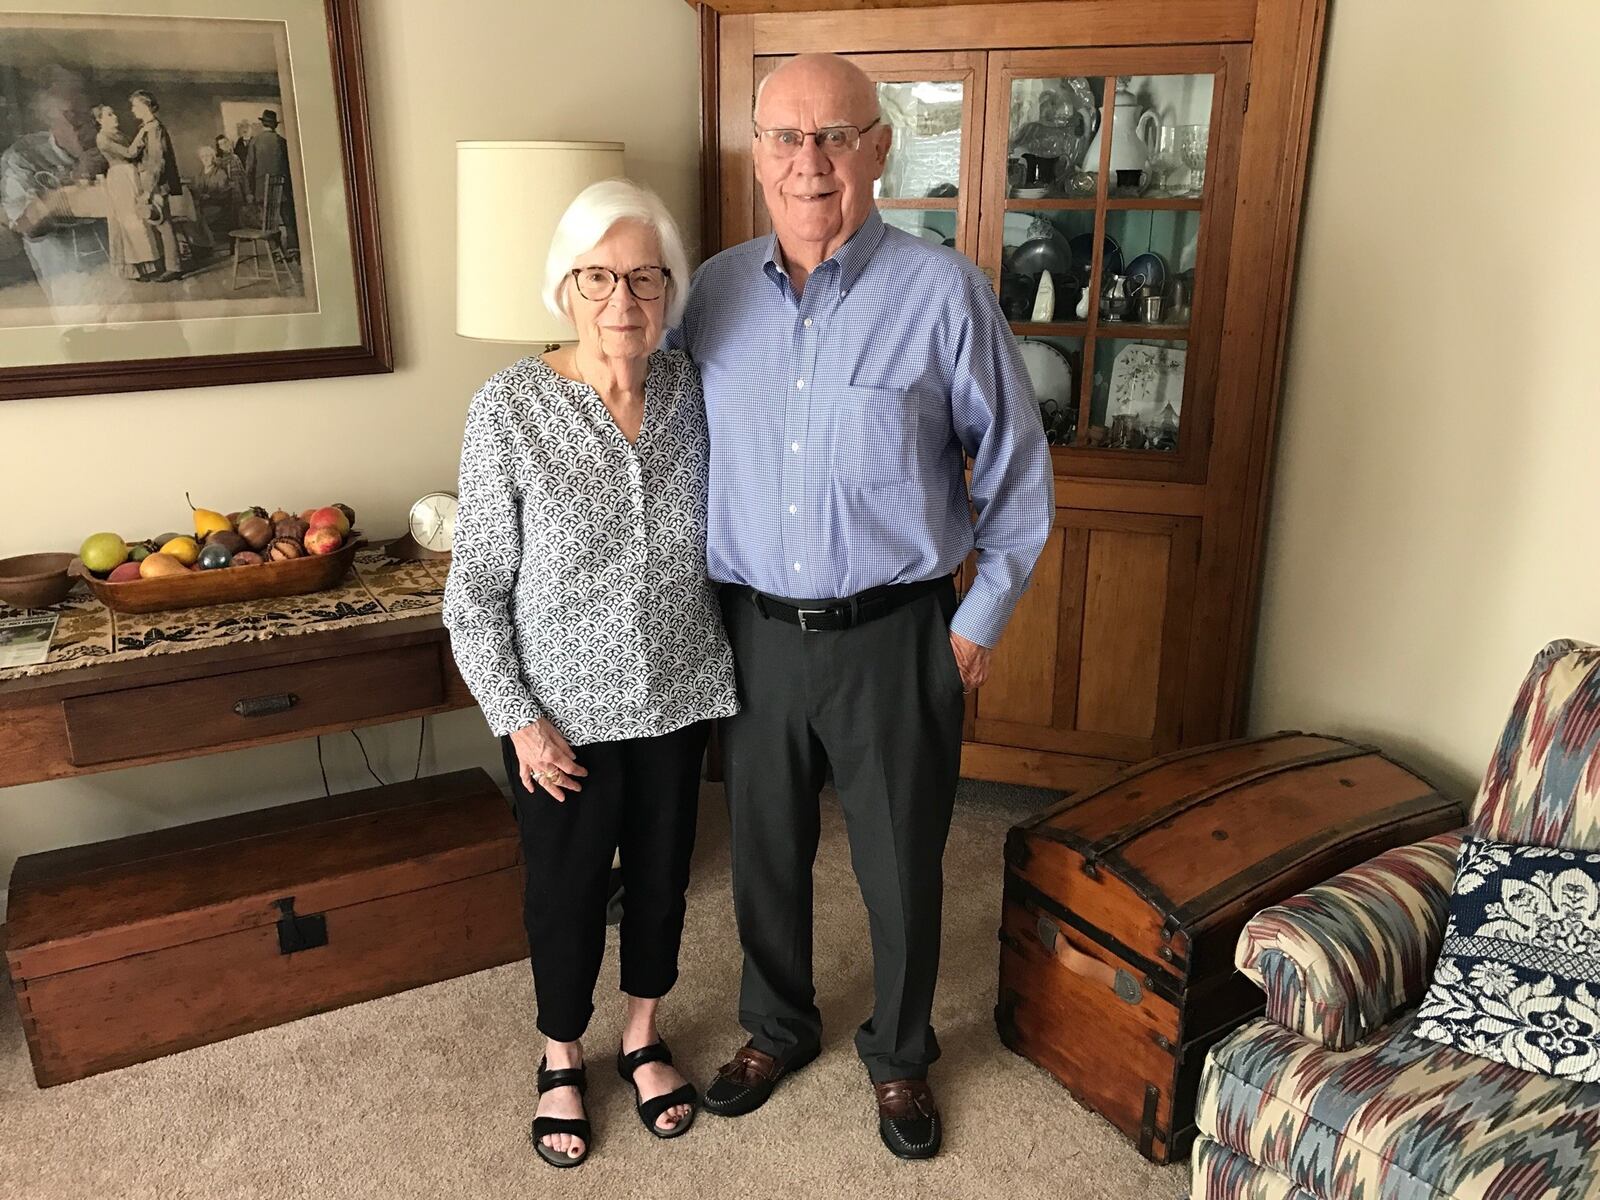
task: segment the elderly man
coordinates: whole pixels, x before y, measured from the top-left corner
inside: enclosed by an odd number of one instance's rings
[[[711,438],[708,570],[723,586],[724,620],[735,652],[742,714],[723,723],[735,908],[745,957],[739,1016],[751,1039],[709,1084],[704,1107],[727,1117],[763,1105],[779,1080],[817,1057],[821,1031],[812,975],[812,868],[819,837],[819,791],[830,766],[844,810],[856,877],[870,915],[876,1004],[855,1039],[878,1098],[880,1136],[900,1158],[930,1158],[943,1136],[926,1072],[940,1052],[930,1020],[939,957],[943,854],[958,776],[964,692],[983,683],[995,645],[1044,545],[1054,512],[1050,461],[1031,387],[990,284],[963,256],[885,226],[872,201],[891,141],[869,79],[839,57],[808,54],[774,71],[757,98],[753,161],[776,234],[726,250],[701,267],[678,338],[702,369]],[[958,607],[951,575],[976,546],[977,578]],[[962,455],[973,459],[969,493]]]

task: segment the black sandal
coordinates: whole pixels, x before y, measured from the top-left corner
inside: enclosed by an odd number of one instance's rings
[[[688,1083],[670,1092],[647,1101],[639,1100],[639,1090],[632,1077],[640,1066],[655,1062],[672,1065],[672,1055],[662,1040],[626,1055],[619,1049],[617,1057],[617,1069],[620,1077],[634,1087],[636,1098],[636,1110],[646,1128],[658,1139],[671,1139],[688,1132],[696,1117],[699,1095],[694,1086]],[[656,1123],[667,1110],[680,1105],[687,1105],[690,1110],[687,1116],[671,1129],[661,1130]]]
[[[593,1144],[591,1125],[587,1119],[534,1117],[530,1136],[536,1153],[548,1164],[559,1169],[565,1169],[581,1165],[588,1156]],[[541,1057],[537,1077],[537,1090],[539,1095],[561,1087],[574,1087],[582,1098],[586,1095],[586,1067],[546,1070],[546,1060]],[[544,1137],[562,1133],[573,1135],[583,1140],[584,1146],[582,1153],[576,1157],[557,1151],[542,1141]]]

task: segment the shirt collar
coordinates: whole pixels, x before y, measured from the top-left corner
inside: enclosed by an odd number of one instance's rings
[[[839,250],[819,267],[831,262],[837,265],[840,294],[848,293],[883,239],[886,226],[874,205],[863,223]],[[774,233],[768,236],[767,253],[762,265],[766,274],[776,282],[788,274],[781,262],[778,236]]]

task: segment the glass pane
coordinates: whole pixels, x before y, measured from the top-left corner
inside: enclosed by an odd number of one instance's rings
[[[1095,194],[1097,160],[1086,155],[1094,136],[1104,92],[1104,80],[1097,78],[1071,77],[1067,78],[1025,78],[1013,80],[1009,125],[1007,195],[1016,198],[1092,198]]]
[[[931,242],[952,247],[956,245],[957,213],[952,209],[883,209],[880,214],[885,223]]]
[[[1019,348],[1031,379],[1049,444],[1063,446],[1073,444],[1077,435],[1077,415],[1083,359],[1083,338],[1028,337],[1019,339]]]
[[[1193,293],[1201,215],[1198,211],[1152,210],[1120,210],[1107,212],[1107,236],[1119,247],[1122,271],[1106,271],[1102,299],[1101,317],[1108,322],[1126,321],[1143,325],[1185,325],[1189,318],[1189,303]],[[1127,305],[1118,302],[1119,295],[1127,295]],[[1119,274],[1123,281],[1120,294],[1116,285]]]
[[[1214,88],[1214,75],[1125,76],[1118,79],[1113,102],[1110,195],[1118,197],[1199,197],[1203,191],[1204,172],[1209,146],[1209,124]],[[1087,162],[1098,164],[1099,139],[1086,150]]]
[[[1009,320],[1069,322],[1085,320],[1089,312],[1083,299],[1092,263],[1094,216],[1093,211],[1007,211],[1003,224],[1001,305]],[[1046,299],[1041,302],[1038,295],[1046,272],[1051,276]]]
[[[959,188],[964,90],[961,82],[879,82],[877,88],[881,111],[894,134],[883,177],[875,185],[875,196],[886,198],[956,197]]]
[[[1181,341],[1141,342],[1107,338],[1097,342],[1094,353],[1094,374],[1090,421],[1085,438],[1088,445],[1115,449],[1175,452],[1179,445],[1187,344]]]

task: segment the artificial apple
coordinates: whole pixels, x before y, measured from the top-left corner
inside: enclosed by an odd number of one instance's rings
[[[315,525],[305,534],[304,543],[308,553],[321,555],[333,553],[339,549],[343,541],[342,533],[333,525]]]

